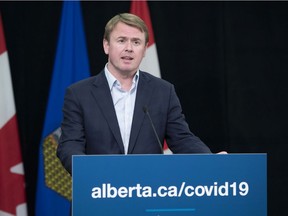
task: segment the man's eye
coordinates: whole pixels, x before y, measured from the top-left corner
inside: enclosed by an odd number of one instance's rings
[[[141,44],[140,41],[134,41],[134,45],[140,45]]]

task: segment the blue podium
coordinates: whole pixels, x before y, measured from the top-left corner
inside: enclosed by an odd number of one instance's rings
[[[267,154],[230,154],[226,155],[198,154],[176,154],[174,155],[121,155],[73,156],[72,199],[72,216],[133,216],[210,216],[214,215],[229,216],[267,216]]]

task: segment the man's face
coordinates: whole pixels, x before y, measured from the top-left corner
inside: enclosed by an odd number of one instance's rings
[[[111,33],[109,42],[104,39],[103,44],[104,49],[105,53],[109,56],[108,61],[108,68],[111,73],[115,74],[119,74],[125,75],[134,74],[138,68],[145,54],[147,46],[145,42],[145,34],[138,29],[134,27],[125,24],[120,21],[115,27]]]

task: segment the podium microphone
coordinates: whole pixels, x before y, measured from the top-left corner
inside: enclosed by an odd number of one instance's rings
[[[152,128],[156,138],[162,154],[163,154],[163,148],[158,135],[156,131],[155,127],[151,118],[147,107],[145,105],[143,108],[144,113],[148,116],[150,123],[150,124]]]

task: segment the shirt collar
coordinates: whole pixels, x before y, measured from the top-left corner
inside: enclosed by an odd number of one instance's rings
[[[111,91],[113,87],[117,81],[119,82],[112,74],[108,69],[108,62],[105,66],[105,75],[107,79],[110,91]],[[133,83],[137,84],[139,79],[139,68],[133,78]]]

